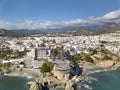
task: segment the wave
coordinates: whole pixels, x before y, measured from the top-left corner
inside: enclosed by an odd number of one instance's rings
[[[112,69],[107,69],[99,70],[89,71],[88,70],[87,75],[90,74],[101,72],[103,72],[113,70],[117,70],[117,68],[110,68]]]
[[[24,77],[28,77],[26,78],[29,79],[35,78],[33,76],[25,72],[22,76]]]
[[[13,73],[3,74],[6,76],[15,76],[22,77],[26,77],[28,79],[33,79],[35,77],[33,76],[32,75],[25,72],[26,73]]]

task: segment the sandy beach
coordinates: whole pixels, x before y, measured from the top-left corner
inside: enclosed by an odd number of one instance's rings
[[[32,78],[36,80],[38,80],[40,76],[39,77],[40,73],[39,75],[39,70],[35,69],[22,68],[24,69],[20,70],[13,70],[12,72],[4,74],[6,76],[14,76],[25,77],[29,79],[33,79]]]
[[[84,64],[83,66],[79,65],[83,68],[83,73],[81,74],[85,75],[90,73],[94,73],[99,72],[111,70],[118,70],[116,69],[120,66],[116,64],[116,65],[109,67],[102,67],[95,64],[89,63]]]

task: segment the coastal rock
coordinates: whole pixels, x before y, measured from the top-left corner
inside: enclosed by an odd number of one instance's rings
[[[47,76],[43,78],[43,82],[48,82],[49,87],[50,86],[53,86],[57,84],[58,85],[63,84],[56,78],[51,76]]]
[[[4,73],[0,67],[0,75],[3,75]]]
[[[120,62],[116,62],[116,63],[114,67],[120,70]]]
[[[83,80],[81,79],[83,78],[76,76],[75,76],[70,80],[74,83],[77,83]]]
[[[81,82],[83,79],[82,77],[78,77],[75,79],[75,83]]]
[[[7,74],[5,73],[10,73],[12,71],[10,69],[6,68],[0,68],[0,75]]]
[[[5,73],[2,71],[0,71],[0,75],[3,75]]]
[[[72,86],[73,86],[73,84],[71,80],[70,80],[66,82],[65,90],[74,90]]]
[[[42,90],[36,82],[31,81],[26,84],[31,87],[30,88],[29,90]]]
[[[116,70],[119,70],[120,72],[120,66],[116,68],[118,69]]]

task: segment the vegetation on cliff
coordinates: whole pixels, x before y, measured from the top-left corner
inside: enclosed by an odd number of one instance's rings
[[[40,69],[40,72],[44,73],[47,72],[51,72],[53,68],[54,64],[53,63],[46,60],[42,65]]]
[[[13,51],[12,49],[8,48],[4,49],[0,49],[0,59],[5,59],[5,60],[13,58],[20,58],[24,56],[24,54],[25,56],[28,51],[26,50],[19,52],[21,51]]]
[[[104,48],[93,48],[95,49],[91,48],[89,49],[89,53],[85,53],[83,52],[79,54],[76,54],[71,57],[71,62],[77,62],[84,61],[92,63],[100,61],[110,60],[119,61],[120,59],[120,57],[119,56]]]

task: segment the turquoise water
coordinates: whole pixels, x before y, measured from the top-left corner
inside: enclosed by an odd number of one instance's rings
[[[25,85],[29,80],[27,78],[23,77],[18,77],[4,76],[0,76],[0,90],[29,90],[27,86]]]
[[[115,70],[113,71],[109,71],[101,72],[90,74],[88,75],[91,76],[97,79],[97,81],[93,81],[91,84],[91,85],[93,89],[91,90],[120,90],[120,71]],[[0,76],[0,90],[29,90],[27,86],[25,84],[30,80],[24,77],[18,77],[4,76]],[[65,90],[63,89],[52,89],[55,90]],[[81,89],[84,90],[88,90],[86,89]]]
[[[90,76],[97,78],[97,81],[95,81],[91,84],[93,89],[91,90],[120,90],[120,71],[115,70],[113,71],[100,72],[96,73],[90,74]]]
[[[29,90],[29,88],[30,87],[26,86],[26,83],[30,81],[30,80],[34,80],[32,79],[28,79],[24,77],[20,77],[10,76],[0,76],[0,90]],[[61,88],[57,88],[55,89],[49,89],[52,90],[65,90]]]

